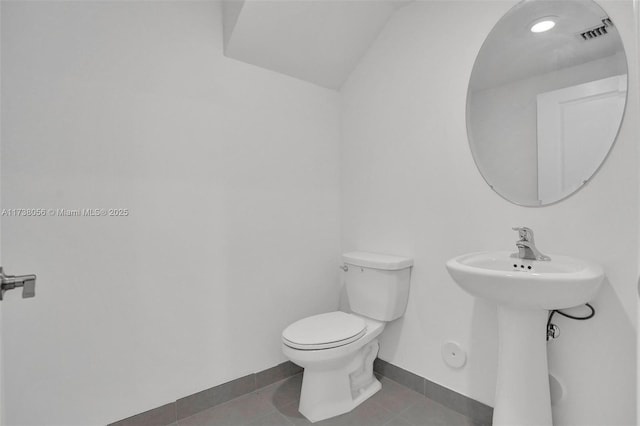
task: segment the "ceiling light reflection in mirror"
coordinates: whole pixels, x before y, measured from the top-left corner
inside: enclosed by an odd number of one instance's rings
[[[491,188],[504,198],[518,205],[537,206],[551,204],[569,196],[588,182],[604,161],[617,135],[625,107],[627,87],[627,62],[621,39],[614,23],[604,10],[591,0],[525,0],[515,6],[495,25],[482,46],[473,67],[467,95],[467,127],[470,146],[478,169]],[[532,27],[544,21],[553,21],[556,25],[543,32],[532,32]]]

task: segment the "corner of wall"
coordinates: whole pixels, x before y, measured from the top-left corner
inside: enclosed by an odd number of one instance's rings
[[[221,2],[222,12],[223,40],[223,48],[225,52],[228,44],[245,2],[245,0],[224,0]]]

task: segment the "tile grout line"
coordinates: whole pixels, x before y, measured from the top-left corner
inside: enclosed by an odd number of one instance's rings
[[[108,424],[108,426],[135,426],[146,425],[158,411],[170,404],[172,405],[172,421],[162,425],[167,426],[181,421],[207,409],[215,407],[254,392],[300,373],[302,369],[289,361],[285,361],[279,365],[226,382],[221,384],[189,395],[155,408],[128,417]],[[205,404],[206,406],[184,417],[179,417],[179,401],[187,402],[185,400],[192,398],[196,399],[203,394],[207,394],[206,399],[210,400],[211,404]],[[225,395],[220,393],[224,387],[233,387],[233,382],[241,382],[249,376],[252,376],[248,381],[248,392],[243,392],[232,397],[222,402],[216,402],[218,395]],[[258,374],[265,374],[267,378],[264,385],[258,388]],[[271,370],[274,372],[270,380],[268,377]]]
[[[297,373],[290,376],[281,379],[269,384],[263,386],[252,391],[235,397],[223,402],[219,403],[183,418],[175,420],[179,422],[182,420],[186,420],[203,412],[210,409],[221,407],[225,405],[233,402],[240,398],[246,397],[252,394],[257,395],[260,390],[276,384],[290,379],[303,373]],[[271,415],[275,412],[280,413],[279,408],[271,401],[267,401],[271,408],[268,412],[255,418],[255,420]],[[291,424],[291,426],[295,426],[295,423],[292,423],[289,419],[284,416],[285,420]],[[286,406],[298,403],[296,401],[292,401],[288,403],[284,405]]]
[[[491,423],[491,419],[493,414],[493,408],[489,406],[425,378],[409,371],[403,369],[379,358],[374,361],[374,372],[427,398],[428,398],[441,405],[467,417],[476,423],[481,424]],[[413,388],[418,379],[420,384],[421,392]]]
[[[405,417],[403,417],[403,413],[407,412],[409,409],[417,405],[419,403],[417,402],[413,402],[406,407],[401,410],[397,413],[397,417],[401,418],[401,419],[406,421],[407,423],[414,424]]]
[[[172,404],[172,422],[167,424],[179,424],[184,420],[208,409],[225,404],[243,396],[253,393],[283,380],[302,374],[302,369],[288,361],[274,367],[242,377],[187,396],[165,405]],[[385,361],[377,358],[374,373],[391,381],[405,388],[469,418],[475,423],[484,424],[492,417],[492,408],[434,382],[430,388],[428,379],[417,375]],[[146,424],[142,419],[149,417],[153,417],[153,413],[162,408],[162,406],[110,424],[109,426],[132,426]],[[392,418],[399,416],[415,404],[412,404],[398,413],[394,413],[385,407],[379,406],[385,411],[393,414]],[[180,418],[179,400],[184,404],[188,415]],[[189,414],[189,404],[201,405],[202,407]],[[458,402],[447,403],[446,399],[454,396],[458,398]],[[460,401],[466,401],[471,403],[472,408],[467,408],[467,404],[460,405]],[[280,411],[271,400],[269,402],[275,411]],[[205,402],[198,402],[198,398],[204,398]],[[242,391],[243,385],[248,391]],[[427,390],[434,395],[427,395]],[[232,397],[223,401],[228,395]],[[237,385],[234,392],[234,381]],[[264,383],[260,388],[258,383]],[[287,422],[293,422],[287,418]],[[403,417],[402,420],[409,421]],[[187,401],[192,398],[192,402]],[[242,385],[243,380],[246,384]]]

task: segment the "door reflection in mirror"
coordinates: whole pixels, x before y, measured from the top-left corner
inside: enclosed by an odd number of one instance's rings
[[[599,168],[613,145],[622,120],[626,99],[627,62],[622,43],[614,23],[596,3],[590,0],[564,1],[527,0],[516,5],[497,23],[485,41],[474,64],[467,95],[467,127],[470,147],[479,170],[489,185],[504,198],[519,205],[534,206],[551,204],[567,197],[584,185]],[[548,31],[537,33],[531,31],[532,25],[551,16],[556,24]]]

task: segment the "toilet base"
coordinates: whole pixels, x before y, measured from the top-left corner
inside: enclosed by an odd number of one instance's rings
[[[378,353],[379,345],[377,339],[367,344],[341,366],[333,365],[331,369],[326,366],[306,367],[304,371],[299,410],[309,421],[315,422],[349,412],[380,390],[382,386],[373,374],[373,363]]]

